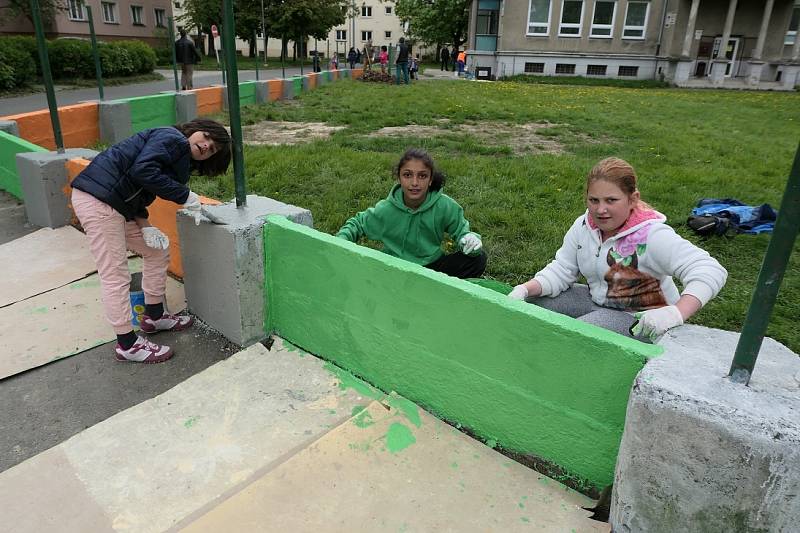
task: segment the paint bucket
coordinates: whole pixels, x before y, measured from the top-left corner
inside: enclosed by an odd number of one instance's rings
[[[145,309],[145,303],[144,294],[142,288],[142,273],[140,272],[132,273],[130,287],[130,298],[132,314],[132,324],[135,328],[139,328],[141,319]]]

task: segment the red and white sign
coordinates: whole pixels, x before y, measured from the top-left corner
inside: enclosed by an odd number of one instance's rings
[[[211,32],[214,38],[218,37],[218,30],[216,25],[212,25],[211,28]]]

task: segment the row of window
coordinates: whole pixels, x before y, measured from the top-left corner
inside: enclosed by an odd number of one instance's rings
[[[88,21],[88,16],[84,0],[69,0],[69,19],[77,21]],[[117,24],[120,22],[118,16],[116,2],[101,2],[103,22],[111,24]],[[144,10],[142,6],[130,5],[130,10],[131,24],[145,26],[144,17]],[[166,10],[161,8],[154,8],[154,18],[155,26],[159,28],[166,28],[166,23],[167,19]]]
[[[347,41],[347,30],[336,30],[336,40],[343,42]],[[373,31],[361,31],[361,41],[365,42],[373,39]],[[392,31],[384,31],[384,39],[392,39]]]
[[[372,17],[372,6],[361,5],[361,17]],[[386,16],[393,14],[393,6],[384,6]]]
[[[583,21],[585,5],[585,0],[561,0],[561,16],[558,22],[558,37],[581,37],[583,33]],[[617,0],[597,0],[594,4],[594,11],[592,15],[589,36],[593,38],[602,38],[611,39],[617,15]],[[629,0],[627,4],[622,35],[622,39],[644,39],[649,13],[650,2],[646,0]],[[529,0],[529,7],[527,35],[534,36],[549,36],[551,29],[551,18],[554,0]]]
[[[588,76],[607,76],[607,65],[587,65],[585,74]],[[576,64],[557,63],[555,66],[555,74],[572,75],[576,73]],[[638,66],[626,66],[620,65],[618,68],[617,76],[622,77],[636,77],[638,74]],[[536,62],[526,62],[524,68],[524,73],[544,73],[544,63]]]

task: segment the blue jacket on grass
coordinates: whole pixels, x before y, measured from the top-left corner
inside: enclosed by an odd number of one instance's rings
[[[189,193],[188,182],[191,170],[191,152],[188,140],[180,131],[172,127],[147,129],[112,146],[95,157],[92,161],[73,181],[71,186],[87,193],[112,207],[130,221],[137,217],[148,218],[147,207],[158,197],[180,204],[185,203]]]

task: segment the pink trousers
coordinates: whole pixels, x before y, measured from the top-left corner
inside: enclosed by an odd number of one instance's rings
[[[143,239],[140,227],[133,221],[126,221],[124,217],[109,205],[78,189],[72,189],[72,206],[89,240],[90,249],[95,260],[101,284],[103,305],[108,319],[116,334],[123,334],[132,330],[132,316],[129,292],[131,277],[128,267],[127,249],[143,256],[142,288],[146,304],[155,304],[163,302],[166,288],[167,267],[169,263],[169,250],[158,250],[148,247]]]

